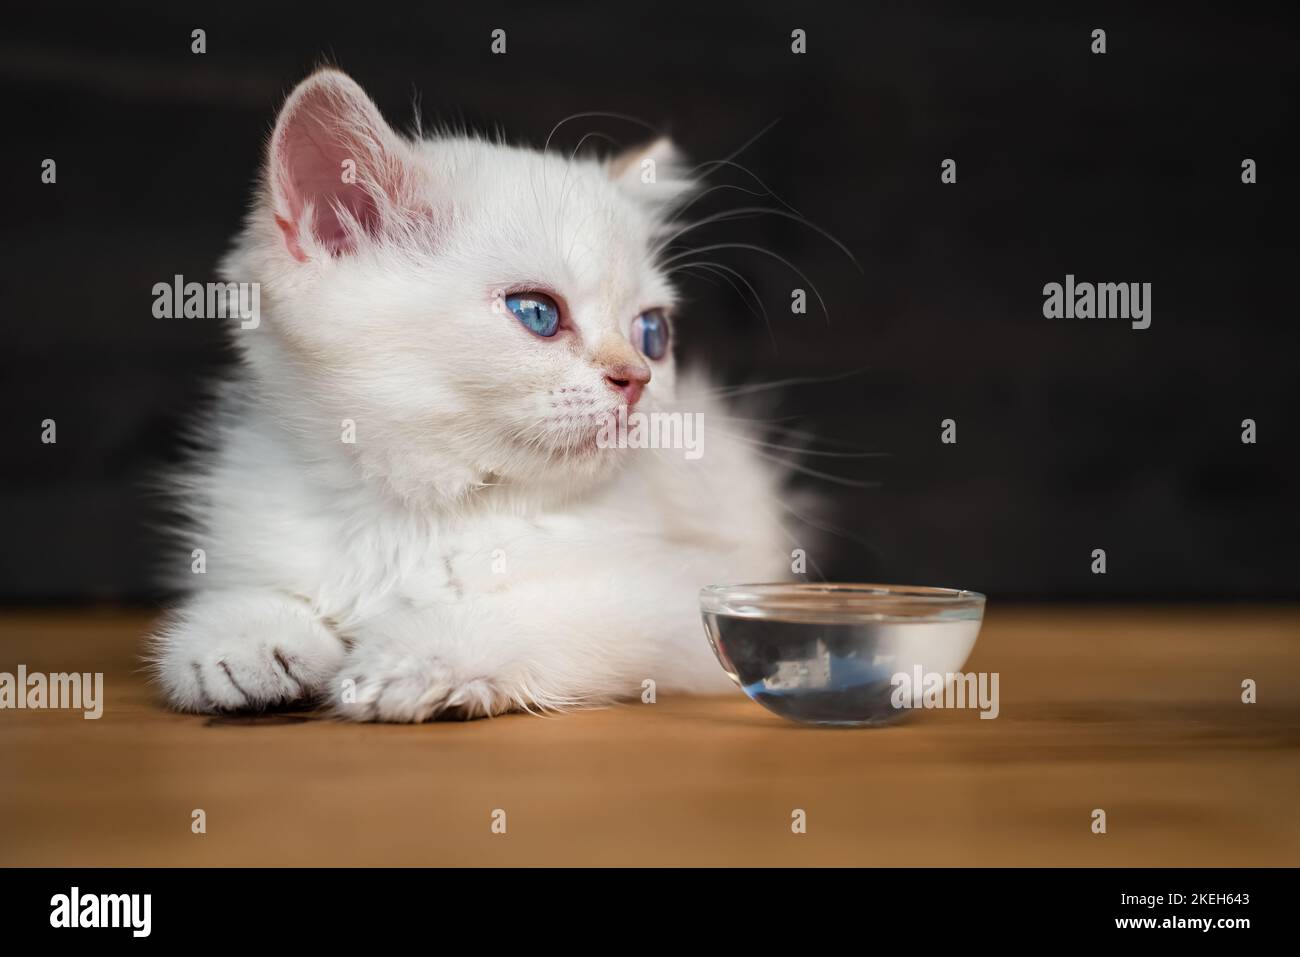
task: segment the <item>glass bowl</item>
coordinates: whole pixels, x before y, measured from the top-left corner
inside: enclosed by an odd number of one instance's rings
[[[960,671],[976,641],[984,613],[985,596],[976,592],[934,587],[863,584],[768,583],[708,586],[700,591],[701,610],[707,637],[723,669],[751,699],[786,719],[819,725],[864,726],[892,723],[907,715],[920,700],[911,698],[911,689],[931,674],[947,676]]]

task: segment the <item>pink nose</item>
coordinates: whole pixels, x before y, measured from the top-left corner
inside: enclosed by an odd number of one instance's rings
[[[629,407],[633,406],[639,399],[646,384],[650,381],[651,375],[648,369],[631,366],[621,366],[606,371],[605,380],[609,387],[623,396],[624,400]]]

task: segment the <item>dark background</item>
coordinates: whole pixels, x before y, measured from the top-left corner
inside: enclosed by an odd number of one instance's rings
[[[696,242],[755,242],[789,258],[818,285],[831,314],[790,315],[790,289],[805,284],[774,261],[735,249],[719,256],[754,284],[772,318],[772,336],[732,290],[684,276],[690,307],[679,329],[679,357],[709,363],[728,382],[826,376],[782,391],[770,415],[835,443],[890,453],[874,459],[807,459],[809,466],[878,485],[854,489],[813,482],[833,498],[833,524],[846,532],[811,552],[827,577],[965,586],[1002,598],[1296,597],[1297,356],[1295,199],[1296,31],[1245,5],[1119,13],[974,14],[957,5],[885,12],[848,4],[538,4],[298,5],[226,4],[67,10],[8,9],[0,46],[0,97],[5,104],[4,335],[0,371],[0,599],[156,598],[148,577],[160,549],[146,479],[177,454],[179,430],[200,405],[204,382],[230,361],[214,321],[153,319],[151,285],[179,273],[204,282],[238,226],[279,100],[323,56],[355,75],[398,128],[409,128],[417,90],[426,124],[447,120],[537,145],[563,116],[592,109],[632,114],[670,130],[695,161],[723,158],[774,120],[781,120],[738,159],[798,210],[851,248],[864,273],[815,232],[774,217],[721,225]],[[1052,321],[1042,318],[1042,286],[1073,272],[1080,280],[1153,283],[1153,327],[1134,332],[1124,320]],[[565,126],[555,142],[569,149],[594,128],[631,143],[644,135],[632,125],[589,119]],[[940,419],[958,421],[958,445],[940,444]],[[507,29],[508,55],[490,55],[489,33]],[[940,185],[940,161],[958,160],[958,184]],[[40,420],[57,419],[58,445],[40,443]],[[808,31],[809,53],[790,54],[792,28]],[[57,185],[39,183],[43,158],[58,160]],[[1241,444],[1241,419],[1258,421],[1258,445]],[[1107,29],[1108,53],[1090,54],[1092,28]],[[1108,575],[1089,572],[1095,547],[1108,550]],[[1240,183],[1244,157],[1258,161],[1258,185]],[[190,30],[207,30],[208,53],[192,55]],[[753,185],[733,169],[714,180]]]

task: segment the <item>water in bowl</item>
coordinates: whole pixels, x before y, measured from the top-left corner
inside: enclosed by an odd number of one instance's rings
[[[918,665],[924,673],[950,673],[962,668],[980,630],[982,610],[952,610],[936,619],[933,615],[847,622],[805,621],[704,612],[705,625],[723,667],[751,699],[787,719],[818,724],[856,726],[891,723],[909,712],[894,705],[894,675],[913,675]]]

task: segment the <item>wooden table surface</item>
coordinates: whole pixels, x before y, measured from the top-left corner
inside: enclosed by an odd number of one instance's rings
[[[0,865],[703,865],[1298,865],[1300,850],[1300,606],[1112,607],[999,607],[993,603],[968,670],[1000,673],[1001,715],[980,721],[975,711],[925,712],[901,727],[831,731],[787,724],[737,694],[721,698],[670,698],[548,718],[519,715],[474,722],[411,726],[347,725],[304,715],[214,718],[171,714],[160,707],[136,659],[150,617],[130,611],[10,612],[0,615],[0,671],[103,671],[106,713],[96,722],[70,711],[0,711]],[[1258,684],[1258,703],[1242,703],[1240,683],[1250,677]],[[1092,833],[1092,811],[1106,811],[1107,833]],[[191,833],[193,810],[206,814],[206,834]],[[806,812],[807,833],[792,833],[794,810]],[[492,833],[493,812],[505,811],[505,834]]]

